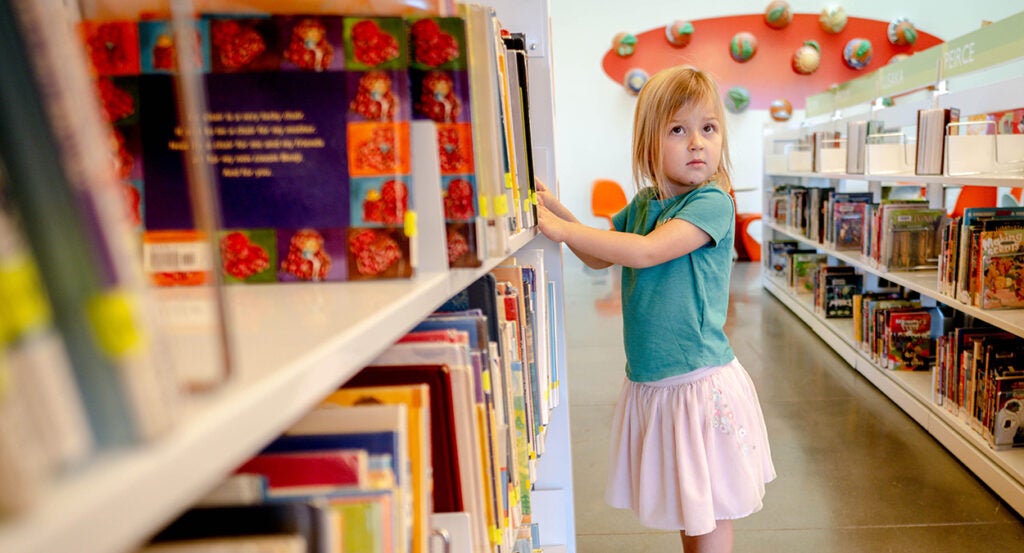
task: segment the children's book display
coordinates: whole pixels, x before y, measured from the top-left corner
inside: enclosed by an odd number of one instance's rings
[[[552,393],[556,386],[547,316],[550,302],[542,252],[525,250],[483,276],[428,317],[254,457],[242,464],[216,492],[216,505],[283,505],[309,501],[324,510],[315,517],[333,529],[345,550],[428,553],[432,518],[435,513],[467,513],[473,551],[533,550],[538,542],[530,504],[538,457],[543,454]],[[214,517],[211,500],[193,510]],[[257,478],[256,484],[239,480]],[[171,525],[180,528],[188,519]]]

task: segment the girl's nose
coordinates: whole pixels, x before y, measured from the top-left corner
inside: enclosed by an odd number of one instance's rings
[[[703,139],[698,135],[693,135],[690,141],[689,148],[691,150],[703,149]]]

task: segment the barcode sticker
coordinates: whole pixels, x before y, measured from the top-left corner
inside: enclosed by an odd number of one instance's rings
[[[208,246],[201,242],[180,242],[176,243],[147,243],[144,247],[144,270],[148,273],[179,272],[195,272],[211,270],[210,256],[208,252]]]

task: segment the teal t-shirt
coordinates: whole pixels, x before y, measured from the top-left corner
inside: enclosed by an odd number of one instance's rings
[[[662,222],[675,218],[685,220],[704,230],[711,238],[710,242],[688,254],[652,267],[641,269],[622,267],[621,285],[627,377],[633,382],[650,382],[690,372],[700,368],[726,364],[735,357],[724,330],[727,313],[735,221],[734,205],[728,193],[713,185],[705,185],[684,195],[662,200],[655,199],[652,188],[639,192],[625,208],[612,217],[615,230],[646,235]]]

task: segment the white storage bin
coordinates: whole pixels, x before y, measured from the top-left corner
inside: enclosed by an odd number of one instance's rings
[[[992,135],[946,135],[944,172],[948,176],[983,175],[1024,175],[1024,134],[994,134]]]
[[[907,140],[906,135],[901,132],[869,135],[865,149],[865,173],[877,175],[890,174],[896,174],[915,175],[916,143]]]
[[[765,167],[765,172],[768,174],[777,174],[786,173],[788,170],[788,159],[786,154],[766,154],[764,159]]]
[[[803,173],[808,173],[813,171],[812,163],[813,153],[808,145],[800,148],[791,148],[787,155],[787,160],[788,172]]]

